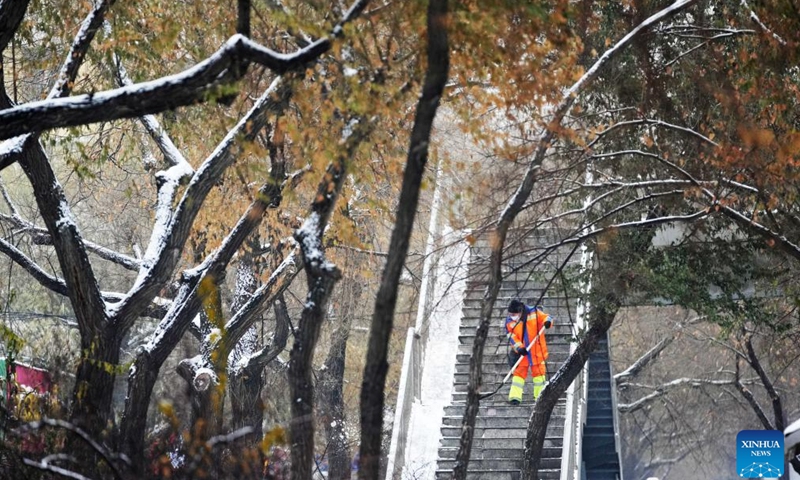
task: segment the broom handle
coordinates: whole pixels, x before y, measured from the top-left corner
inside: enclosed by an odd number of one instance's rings
[[[520,355],[518,359],[505,377],[501,383],[501,385],[506,383],[524,357],[523,355]],[[544,324],[542,327],[534,338],[526,348],[526,351],[529,352],[531,348],[537,341],[539,337],[545,330]]]

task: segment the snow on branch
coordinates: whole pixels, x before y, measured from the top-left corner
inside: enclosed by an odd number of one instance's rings
[[[194,170],[181,152],[175,145],[167,133],[163,129],[154,115],[145,115],[139,119],[161,152],[168,164],[174,167],[180,166],[186,176],[194,174]],[[129,86],[133,84],[124,66],[118,56],[114,54],[114,60],[116,67],[116,75],[118,83],[122,86]]]
[[[719,211],[723,214],[734,220],[738,224],[759,234],[766,239],[771,240],[786,253],[797,259],[800,259],[800,246],[790,240],[783,234],[774,231],[762,224],[734,209],[728,206],[718,205]]]
[[[699,387],[703,385],[721,386],[726,385],[734,385],[736,380],[719,380],[688,378],[679,378],[657,387],[653,387],[655,391],[631,403],[625,404],[617,404],[618,411],[624,413],[629,413],[641,409],[651,402],[666,394],[671,390],[677,387],[684,386]]]
[[[786,41],[766,26],[752,9],[749,5],[746,0],[741,0],[740,3],[749,13],[750,19],[755,23],[765,32],[771,34],[776,41],[783,46],[787,45]]]
[[[609,133],[617,129],[633,126],[646,125],[653,125],[683,132],[695,136],[716,147],[719,145],[711,139],[692,129],[655,119],[647,119],[643,119],[618,122],[610,126],[604,130],[597,133],[595,138],[587,144],[587,148],[591,148],[602,138]]]
[[[628,150],[624,150],[600,154],[592,155],[592,158],[606,158],[627,155],[638,155],[654,159],[672,169],[676,171],[682,176],[687,179],[703,193],[707,197],[715,201],[716,203],[716,197],[709,189],[704,187],[702,182],[698,180],[686,170],[675,163],[659,155],[649,152],[637,149],[630,149]]]
[[[79,30],[74,39],[70,49],[65,57],[65,61],[59,72],[55,83],[51,89],[47,97],[48,99],[59,98],[69,95],[76,77],[90,45],[97,31],[102,25],[109,7],[116,1],[114,0],[98,0],[89,14],[84,20]]]
[[[751,30],[727,30],[723,33],[719,33],[709,38],[703,37],[704,41],[698,44],[686,51],[681,53],[671,60],[665,63],[662,67],[666,68],[676,63],[693,52],[707,45],[713,41],[718,39],[727,38],[738,35],[751,34],[756,32]]]
[[[281,111],[285,103],[279,98],[274,98],[283,82],[279,76],[262,95],[251,109],[228,133],[218,146],[196,171],[174,213],[166,204],[172,201],[166,197],[172,194],[181,180],[176,176],[182,171],[178,165],[162,173],[162,180],[171,187],[159,189],[159,193],[162,216],[158,218],[143,260],[139,275],[129,293],[129,297],[114,308],[112,314],[118,317],[121,322],[128,323],[134,320],[139,311],[169,278],[178,261],[182,249],[191,231],[191,227],[211,188],[238,156],[244,148],[237,140],[252,141],[262,127],[267,113]]]
[[[369,0],[358,0],[350,8],[342,19],[334,28],[330,36],[323,37],[292,53],[279,53],[263,46],[240,34],[235,34],[207,59],[180,73],[145,82],[96,93],[32,102],[0,111],[0,140],[27,133],[125,118],[132,118],[164,111],[207,100],[207,94],[230,69],[243,61],[253,62],[266,67],[278,74],[300,69],[330,50],[334,38],[343,35],[343,25],[353,20],[364,8]]]
[[[20,217],[12,205],[12,215],[0,214],[0,220],[1,220],[17,228],[19,232],[29,233],[32,237],[34,243],[38,245],[48,245],[52,244],[52,239],[46,228],[39,227],[28,221]],[[136,271],[140,268],[140,262],[131,257],[89,241],[84,240],[84,244],[87,250],[95,254],[102,259],[110,261],[123,267],[129,270]],[[10,199],[7,200],[11,206]]]
[[[555,107],[549,128],[546,128],[538,142],[522,182],[513,195],[500,216],[499,223],[505,231],[521,209],[533,188],[535,174],[543,162],[546,153],[555,135],[555,127],[561,124],[564,117],[572,106],[577,97],[599,74],[601,69],[607,65],[617,54],[629,45],[640,35],[656,24],[695,3],[698,0],[678,0],[670,6],[660,11],[643,21],[603,54],[573,85],[566,90],[559,104]]]
[[[538,228],[545,224],[573,216],[586,214],[588,212],[604,198],[629,188],[633,184],[628,184],[601,195],[587,202],[580,208],[569,210],[553,216],[543,218],[536,222],[533,229]],[[656,192],[635,198],[624,204],[616,207],[612,210],[605,213],[602,218],[599,218],[588,224],[583,225],[582,231],[588,229],[595,225],[604,219],[636,204],[658,198],[668,196],[682,195],[686,192],[683,190],[668,190],[670,191]],[[677,184],[681,181],[676,181]]]
[[[559,242],[543,247],[542,250],[554,249],[561,246],[578,242],[583,242],[591,238],[596,237],[615,230],[639,229],[654,226],[671,223],[693,222],[711,215],[707,208],[694,213],[685,215],[674,215],[636,221],[619,223],[596,229],[580,235],[575,235],[564,239]],[[579,231],[585,230],[585,228],[581,228]]]
[[[614,375],[614,380],[617,386],[619,386],[620,382],[636,375],[660,354],[674,339],[674,335],[668,336],[670,337],[665,338],[645,353],[624,371]]]
[[[301,266],[296,246],[284,259],[278,267],[273,271],[268,280],[253,293],[250,298],[234,315],[225,326],[225,333],[221,341],[221,350],[227,355],[253,323],[253,319],[262,313],[270,303],[274,301],[290,284],[299,271]]]
[[[74,39],[57,76],[56,81],[44,101],[67,96],[70,92],[89,47],[97,31],[102,24],[109,7],[116,0],[98,0],[91,11],[83,21],[79,30]],[[30,134],[34,133],[33,129],[18,133],[22,134],[0,144],[0,171],[15,161],[16,156],[21,153],[29,139]],[[14,2],[2,2],[5,3],[16,3]]]
[[[222,276],[226,267],[235,253],[250,234],[262,221],[264,211],[273,205],[270,196],[265,194],[272,184],[267,184],[261,189],[253,202],[218,248],[203,261],[200,266],[183,272],[181,285],[170,309],[160,322],[144,350],[147,354],[159,358],[154,352],[158,351],[160,355],[168,355],[175,343],[196,317],[200,304],[196,288],[207,276]],[[246,308],[254,302],[259,294],[264,296],[263,301],[270,301],[290,284],[294,276],[286,258],[272,275],[267,283],[254,293],[249,302],[240,311]],[[225,330],[244,328],[230,320]],[[249,321],[250,316],[239,321]],[[257,304],[253,307],[257,310],[261,306]],[[294,251],[289,257],[296,258]],[[283,282],[284,274],[289,277]]]
[[[694,4],[698,0],[678,0],[670,6],[654,14],[642,22],[602,55],[572,87],[568,89],[565,95],[565,99],[575,96],[581,92],[585,86],[589,83],[599,74],[599,70],[615,56],[620,51],[632,43],[635,38],[663,20],[672,16],[685,8]]]
[[[0,251],[21,267],[43,286],[52,291],[65,296],[68,294],[66,283],[61,279],[50,275],[46,272],[30,258],[21,251],[3,239],[0,239]]]
[[[76,480],[91,480],[90,478],[73,471],[43,462],[37,462],[27,458],[23,458],[23,463],[28,466],[34,468],[44,471],[55,473],[63,477],[70,478]]]
[[[0,251],[20,266],[44,287],[52,291],[61,295],[68,296],[69,292],[67,288],[66,283],[63,279],[49,274],[45,271],[29,257],[4,239],[0,239]],[[162,298],[150,305],[144,313],[149,316],[160,318],[163,314],[164,305],[165,301]],[[124,297],[121,293],[105,292],[100,292],[102,298],[107,302],[118,302]]]

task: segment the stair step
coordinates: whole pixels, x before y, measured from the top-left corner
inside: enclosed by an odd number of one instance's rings
[[[521,425],[516,428],[510,427],[499,428],[483,427],[475,426],[474,433],[475,438],[517,438],[524,439],[527,435],[527,425]],[[443,437],[454,437],[461,435],[461,426],[443,426],[441,430]],[[546,430],[548,436],[562,436],[564,431],[563,421],[561,425],[549,424]]]
[[[520,298],[530,305],[541,299],[545,309],[556,321],[553,327],[545,332],[549,351],[548,372],[551,376],[566,360],[575,340],[575,328],[570,322],[570,312],[577,304],[577,299],[565,297],[559,280],[551,286],[547,296],[541,294],[554,273],[553,266],[562,264],[571,248],[564,247],[549,253],[546,262],[531,259],[546,252],[545,246],[555,244],[562,236],[557,230],[537,229],[535,235],[510,232],[508,244],[512,253],[505,253],[502,268],[503,280],[497,301],[493,304],[482,364],[482,392],[487,393],[495,390],[509,370],[507,359],[508,345],[504,323],[507,305],[512,298]],[[521,457],[527,432],[527,425],[533,406],[531,380],[527,380],[523,404],[514,406],[508,404],[507,396],[510,385],[503,385],[496,394],[481,401],[476,419],[467,480],[520,480]],[[460,440],[471,358],[478,327],[482,321],[481,307],[490,270],[488,241],[486,236],[478,238],[472,249],[468,267],[467,286],[461,311],[451,405],[444,407],[436,479],[450,479]],[[539,473],[541,479],[559,479],[566,409],[566,393],[558,401],[547,428]],[[610,369],[603,375],[601,360],[596,368],[599,374],[589,386],[610,395]],[[614,423],[604,418],[592,423],[591,428],[599,430]],[[596,408],[605,409],[606,397],[600,396],[592,403]],[[571,264],[578,265],[578,257],[572,257]]]
[[[479,408],[478,418],[485,417],[496,417],[519,416],[523,417],[527,419],[530,415],[532,408],[532,402],[524,403],[520,405],[510,405],[507,401],[500,405],[487,405],[482,402]],[[445,407],[445,417],[462,418],[464,414],[465,409],[464,405],[449,405]],[[565,401],[559,401],[551,414],[554,415],[564,416],[566,409]]]
[[[506,385],[501,388],[496,394],[481,401],[481,405],[492,406],[492,405],[497,406],[509,405],[507,397],[509,387]],[[457,391],[452,394],[452,403],[455,405],[464,405],[466,400],[466,391]],[[521,406],[533,405],[533,399],[528,391],[528,394],[523,396],[523,400],[520,405]],[[486,384],[481,390],[483,392],[492,392],[496,387],[496,385],[490,385]],[[566,397],[566,393],[559,398],[559,401],[565,401]]]
[[[485,458],[518,458],[521,450],[511,449],[477,448],[473,448],[470,455],[470,459]],[[561,447],[548,447],[542,449],[542,458],[556,458],[560,459],[562,451]],[[458,448],[440,448],[440,459],[454,459],[458,453]]]
[[[597,436],[604,436],[607,434],[611,435],[613,438],[614,432],[612,425],[604,425],[598,426],[586,424],[584,428],[584,437]]]
[[[512,405],[503,397],[499,405],[493,404],[487,399],[481,402],[478,412],[478,417],[503,417],[516,414],[520,411],[523,416],[529,416],[534,403],[528,398],[519,405]],[[464,403],[460,405],[449,405],[443,408],[445,416],[459,418],[464,417]],[[562,398],[558,402],[553,410],[553,415],[559,415],[563,416],[566,411],[566,399]]]
[[[562,332],[564,333],[546,331],[545,334],[546,341],[549,349],[551,345],[556,343],[569,344],[573,336],[571,332]],[[460,334],[458,337],[460,344],[465,345],[473,345],[477,334],[473,333],[467,334]],[[492,339],[491,337],[487,337],[487,341]],[[501,345],[506,346],[504,341]]]
[[[490,325],[488,330],[487,341],[495,340],[498,343],[505,343],[507,331],[503,319],[499,320]],[[546,329],[545,333],[547,337],[554,335],[564,335],[573,336],[573,328],[571,324],[556,322],[550,329]],[[462,322],[459,331],[460,335],[474,335],[480,322],[476,317],[474,321],[470,321],[466,323]]]
[[[559,366],[565,362],[569,355],[567,350],[558,351],[548,346],[548,351],[549,353],[547,361],[548,364],[559,365]],[[460,364],[468,365],[472,354],[472,346],[460,346],[456,358],[457,366]],[[486,348],[484,351],[484,366],[488,363],[505,364],[507,372],[509,367],[506,360],[506,353],[495,355],[493,359],[486,358]]]
[[[484,362],[482,366],[482,370],[484,377],[489,374],[500,374],[505,375],[509,372],[510,368],[504,354],[502,357],[498,356],[495,361],[489,362]],[[559,368],[563,361],[559,362],[557,361],[560,355],[566,360],[566,354],[554,353],[551,352],[547,362],[547,369],[552,374]],[[469,363],[467,362],[456,364],[455,374],[467,374],[469,371]]]
[[[502,470],[521,469],[523,462],[522,451],[519,451],[517,457],[513,459],[508,458],[500,459],[470,458],[468,471],[477,470]],[[561,458],[542,458],[540,461],[540,468],[545,469],[559,469],[561,464]],[[452,460],[440,460],[437,465],[437,469],[448,470],[452,470],[456,463],[454,459]]]
[[[602,457],[589,458],[588,461],[584,461],[585,467],[587,470],[591,470],[597,472],[618,473],[620,468],[615,456],[610,457],[607,455]]]
[[[467,480],[520,480],[521,476],[521,472],[517,469],[511,470],[478,470],[468,469]],[[539,469],[539,478],[545,480],[560,479],[560,469],[555,469],[551,470]],[[437,470],[435,476],[436,480],[443,480],[452,478],[452,470]]]
[[[518,414],[511,416],[478,416],[475,420],[475,428],[507,428],[521,426],[527,427],[529,415],[524,415],[521,410]],[[445,416],[443,419],[443,426],[450,427],[461,427],[463,418],[462,416]],[[559,424],[563,425],[566,419],[563,415],[555,415],[555,411],[550,420],[550,424]]]
[[[524,449],[525,437],[516,438],[506,437],[490,438],[476,437],[473,440],[472,449]],[[547,435],[542,446],[545,448],[561,448],[563,445],[563,437],[559,436]],[[458,448],[461,437],[454,437],[444,437],[440,439],[440,448]]]
[[[589,415],[586,419],[586,426],[601,427],[608,427],[613,429],[613,417],[610,415],[605,416],[597,415]]]
[[[491,392],[499,385],[504,376],[498,375],[491,376],[483,375],[483,385],[482,392]],[[453,382],[453,395],[462,394],[466,394],[468,385],[466,379],[468,377],[464,377],[464,381]],[[525,390],[526,396],[531,393],[533,388],[530,376],[526,382]],[[507,393],[510,387],[511,381],[509,380],[500,390],[498,394],[502,392]],[[549,376],[551,376],[555,373],[556,369],[551,367],[547,367]]]

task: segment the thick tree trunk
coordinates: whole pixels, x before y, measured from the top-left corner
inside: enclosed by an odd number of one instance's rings
[[[96,440],[101,440],[107,428],[112,408],[114,386],[119,360],[121,341],[111,333],[103,332],[91,339],[82,339],[81,346],[82,351],[76,375],[76,383],[73,391],[72,406],[70,414],[70,420],[73,424],[82,428],[94,436]]]
[[[101,444],[105,443],[111,430],[110,426],[114,386],[119,360],[121,341],[111,334],[104,332],[87,341],[86,337],[82,337],[80,358],[76,374],[76,379],[69,417],[70,423],[88,433],[89,437]],[[99,477],[108,472],[108,465],[104,464],[98,452],[85,441],[70,441],[68,452],[78,460],[75,471],[91,478]]]
[[[385,382],[388,366],[387,360],[388,346],[393,326],[399,280],[406,258],[418,203],[422,179],[428,158],[428,150],[435,117],[445,86],[449,70],[449,53],[447,27],[448,0],[430,0],[427,13],[428,63],[421,95],[417,105],[415,119],[408,148],[406,164],[396,217],[396,221],[390,241],[389,258],[383,272],[372,318],[369,342],[360,399],[361,436],[359,476],[360,480],[375,480],[379,477],[383,430]]]
[[[372,122],[360,117],[355,124],[354,131],[345,136],[344,146],[341,152],[329,165],[318,187],[318,191],[303,226],[296,230],[294,235],[301,249],[308,292],[290,355],[289,370],[289,380],[292,418],[290,426],[290,439],[292,452],[291,475],[293,480],[307,480],[311,478],[311,469],[314,456],[314,387],[312,381],[313,354],[319,337],[320,328],[326,314],[327,304],[335,284],[341,277],[340,269],[326,260],[323,241],[324,232],[334,208],[346,176],[348,163],[358,148],[371,132]]]
[[[264,383],[262,372],[263,368],[255,369],[246,369],[229,377],[229,391],[231,403],[231,427],[233,431],[246,427],[253,427],[254,433],[242,441],[248,447],[255,447],[263,435],[264,406],[261,396]]]
[[[150,400],[160,369],[161,363],[152,358],[147,352],[142,352],[136,358],[129,372],[128,381],[128,393],[120,426],[120,435],[118,449],[121,453],[126,454],[131,461],[133,474],[137,476],[143,475],[145,467],[145,449],[144,440],[147,423],[147,416]]]
[[[314,390],[312,378],[312,360],[322,321],[325,317],[327,303],[335,283],[341,277],[336,269],[309,282],[310,291],[300,321],[298,331],[295,336],[295,343],[290,355],[289,372],[289,383],[291,392],[292,420],[290,432],[292,453],[292,480],[307,480],[311,478],[314,455]]]
[[[253,427],[255,434],[244,440],[246,444],[255,447],[255,443],[261,440],[263,433],[264,405],[261,399],[261,392],[265,383],[263,372],[264,368],[284,350],[288,341],[290,320],[283,294],[273,303],[276,320],[276,328],[270,343],[254,356],[249,359],[247,365],[240,369],[235,367],[231,369],[229,389],[232,409],[232,426],[234,430],[247,426]]]

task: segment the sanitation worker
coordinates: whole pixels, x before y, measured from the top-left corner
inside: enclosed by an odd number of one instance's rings
[[[522,401],[525,382],[530,369],[533,385],[533,395],[535,401],[545,386],[546,374],[545,362],[548,356],[548,352],[543,328],[549,328],[553,325],[550,316],[542,310],[540,306],[532,307],[526,306],[521,300],[515,299],[508,304],[508,315],[505,322],[505,326],[512,352],[523,357],[513,373],[512,382],[509,393],[509,402],[514,405],[518,405]],[[542,329],[542,334],[536,339],[537,333]]]

